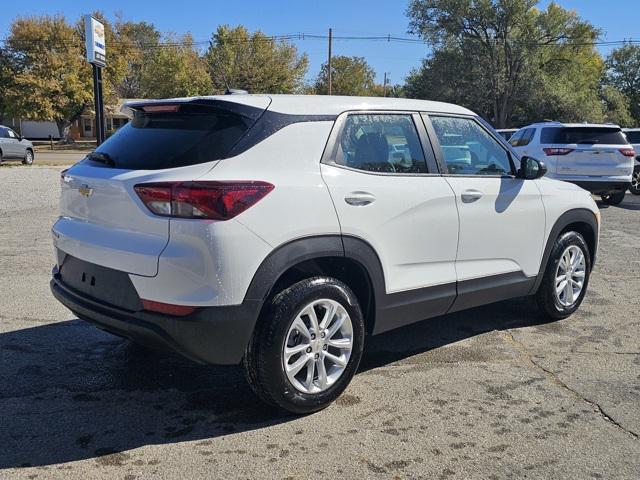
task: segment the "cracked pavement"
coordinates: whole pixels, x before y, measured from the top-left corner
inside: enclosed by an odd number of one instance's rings
[[[197,366],[172,355],[146,351],[79,321],[49,295],[48,282],[53,259],[49,229],[56,216],[60,168],[1,167],[0,172],[0,278],[0,479],[171,478],[466,478],[640,479],[640,222],[640,197],[627,196],[621,207],[601,207],[603,227],[598,258],[585,301],[574,317],[558,322],[546,322],[537,316],[529,300],[513,300],[441,317],[369,339],[359,373],[339,400],[326,410],[306,417],[283,416],[259,403],[247,387],[238,368]]]

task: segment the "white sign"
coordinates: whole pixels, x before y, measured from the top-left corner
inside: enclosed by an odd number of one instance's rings
[[[105,33],[104,25],[90,15],[86,15],[85,18],[86,57],[88,62],[94,64],[101,66],[106,66],[106,56]]]

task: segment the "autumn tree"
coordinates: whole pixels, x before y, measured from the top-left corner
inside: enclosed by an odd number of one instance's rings
[[[61,138],[68,139],[71,125],[92,102],[92,78],[91,69],[84,59],[81,39],[77,29],[68,24],[61,15],[20,18],[13,21],[6,45],[11,81],[3,90],[4,101],[11,105],[10,110],[14,115],[37,120],[49,119],[56,122]]]
[[[212,94],[212,83],[208,73],[205,61],[195,49],[193,39],[189,33],[179,37],[170,34],[165,36],[163,44],[154,50],[148,57],[142,70],[140,79],[142,95],[146,98],[160,98],[190,96]]]
[[[332,59],[331,71],[332,77],[332,94],[337,95],[364,96],[382,96],[382,86],[376,85],[375,80],[375,72],[363,57],[335,56]],[[328,62],[324,62],[321,67],[320,72],[315,82],[315,93],[324,95],[328,94],[328,75],[329,73]]]
[[[223,93],[227,87],[247,90],[251,93],[295,93],[303,87],[304,76],[308,67],[308,60],[306,54],[299,55],[296,46],[286,41],[278,41],[259,31],[251,33],[244,27],[220,26],[212,36],[209,47],[205,55],[213,87],[216,93]]]
[[[566,10],[552,2],[543,10],[536,8],[538,0],[411,0],[407,12],[410,19],[410,32],[419,35],[433,46],[433,53],[424,63],[422,68],[411,75],[408,80],[407,91],[412,95],[449,101],[457,100],[493,121],[497,127],[506,127],[518,117],[522,119],[530,108],[555,88],[562,86],[563,91],[555,99],[566,100],[568,108],[583,106],[578,112],[559,112],[563,115],[581,115],[595,105],[594,116],[601,115],[598,93],[602,65],[592,44],[598,37],[599,31],[589,23],[580,19],[575,12]],[[580,76],[579,71],[585,61],[588,73]]]

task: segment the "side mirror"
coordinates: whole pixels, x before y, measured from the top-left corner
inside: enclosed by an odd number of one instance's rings
[[[532,180],[540,178],[547,173],[547,169],[546,165],[542,162],[532,157],[526,156],[521,158],[521,166],[518,172],[518,176],[519,178]]]

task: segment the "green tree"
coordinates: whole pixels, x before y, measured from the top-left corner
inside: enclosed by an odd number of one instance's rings
[[[617,49],[613,50],[606,60],[606,68],[605,83],[612,86],[627,96],[630,102],[630,110],[636,125],[640,123],[640,45],[627,44]]]
[[[61,138],[68,139],[70,126],[92,102],[91,69],[84,59],[81,39],[76,28],[69,25],[61,15],[20,18],[16,19],[11,26],[11,30],[6,42],[6,49],[9,55],[9,66],[11,77],[10,85],[2,91],[10,110],[14,115],[36,120],[52,120],[56,122]]]
[[[375,85],[375,72],[363,57],[333,56],[331,69],[332,77],[332,95],[368,96],[377,95],[382,96],[382,86]],[[328,94],[328,63],[323,63],[315,83],[315,93],[324,95]]]
[[[568,98],[569,103],[596,105],[596,116],[601,115],[598,100],[599,71],[592,73],[591,66],[598,66],[598,55],[591,43],[598,38],[599,31],[570,11],[550,2],[545,10],[536,9],[537,0],[411,0],[407,12],[410,19],[410,32],[419,35],[433,45],[433,53],[424,63],[422,68],[408,76],[407,94],[462,103],[490,119],[499,127],[505,127],[516,119],[531,114],[531,106],[537,103],[545,85],[553,82],[549,76],[567,77],[572,81],[578,81],[581,90]],[[575,73],[585,59],[589,65],[589,75],[577,79]]]
[[[277,41],[258,31],[251,33],[243,26],[234,27],[220,26],[212,36],[206,57],[210,75],[215,91],[222,94],[227,87],[244,89],[252,93],[293,93],[303,88],[303,79],[308,67],[308,60],[306,54],[299,55],[295,46],[284,41]]]
[[[149,57],[142,71],[140,82],[142,87],[141,92],[146,98],[162,98],[212,94],[212,83],[208,74],[205,61],[194,48],[192,36],[188,34],[178,37],[169,34],[165,37],[163,46],[156,49]]]
[[[610,85],[603,85],[601,92],[601,96],[603,104],[604,114],[604,119],[609,122],[625,127],[629,127],[634,125],[634,119],[630,113],[629,104],[629,100],[626,95]]]

